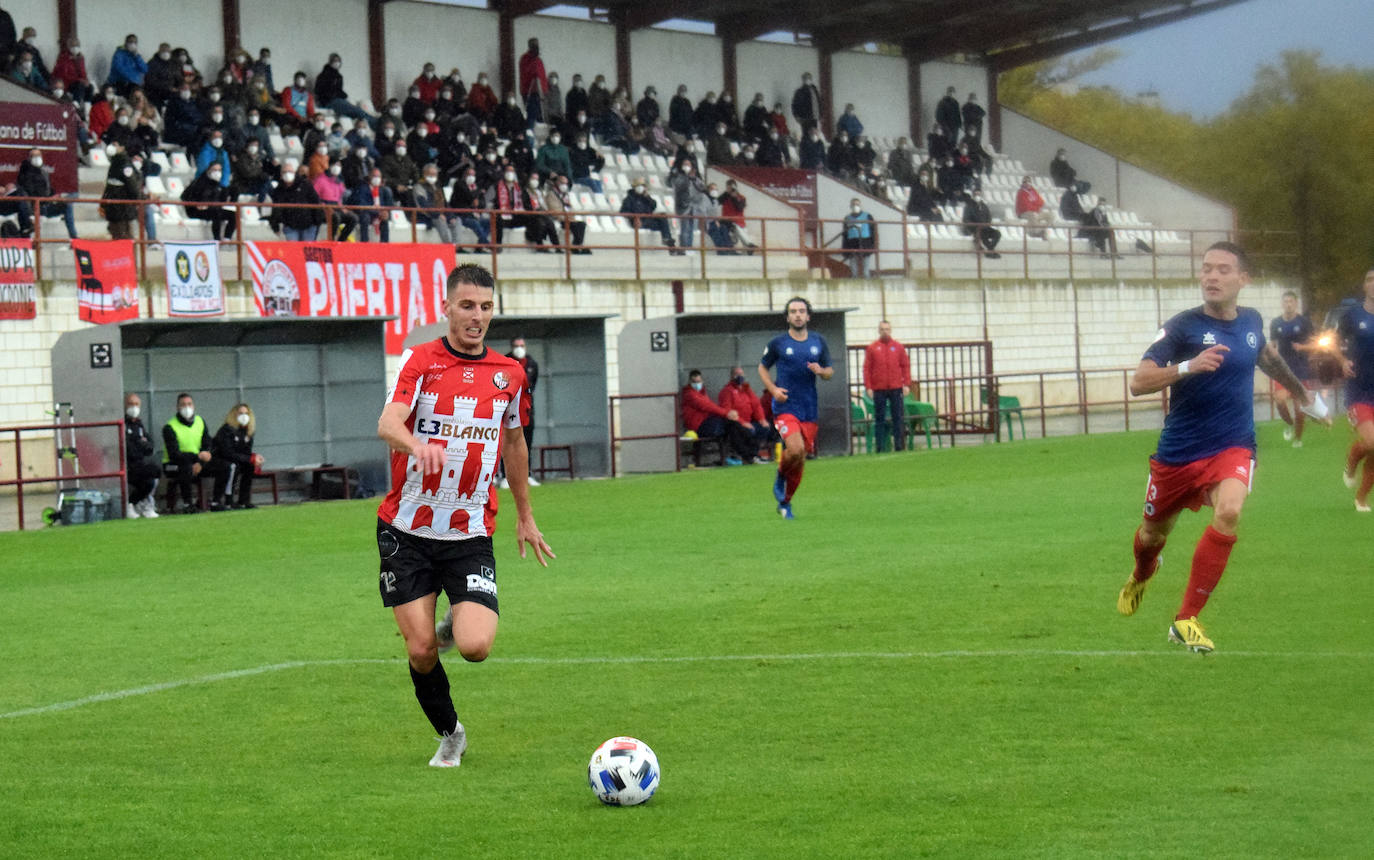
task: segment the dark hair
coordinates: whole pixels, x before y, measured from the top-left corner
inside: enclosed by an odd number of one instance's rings
[[[1208,252],[1215,250],[1230,253],[1236,257],[1238,266],[1241,271],[1248,273],[1250,270],[1250,264],[1248,256],[1244,249],[1238,244],[1228,241],[1223,240],[1214,243],[1205,250]]]
[[[488,289],[495,290],[495,280],[491,273],[483,267],[477,264],[464,264],[455,267],[448,277],[446,286],[447,292],[451,293],[458,285],[464,283]]]
[[[689,371],[688,378],[702,376],[702,372],[698,369],[694,368]]]
[[[181,399],[193,399],[192,395],[186,392],[178,393],[177,400],[178,403]]]
[[[795,302],[802,302],[806,309],[808,316],[810,316],[812,312],[812,307],[808,300],[799,296],[794,296],[787,301],[785,305],[785,313],[790,309],[790,305]]]

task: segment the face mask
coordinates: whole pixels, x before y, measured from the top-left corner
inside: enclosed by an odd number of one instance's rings
[[[518,102],[515,98],[511,98],[506,102],[509,106],[513,107],[517,106]]]
[[[216,103],[220,101],[221,97],[220,93],[212,93],[208,96],[211,103]]]
[[[745,384],[745,376],[741,374],[742,375],[736,375],[733,380],[735,384],[741,386]]]
[[[298,88],[304,88],[307,81],[303,78],[296,78],[294,81],[294,85]]]
[[[550,138],[551,144],[558,145],[561,141],[561,136],[555,135]]]
[[[224,84],[230,84],[233,80],[232,74],[226,74],[221,77],[221,82]]]
[[[127,127],[130,122],[129,116],[119,116],[116,121],[118,125]]]
[[[376,187],[380,186],[381,182],[381,177],[371,177],[369,181],[372,187]]]
[[[505,172],[504,177],[505,181],[509,182],[513,182],[516,178],[516,174],[512,172]]]
[[[704,382],[691,382],[690,385],[691,388],[696,391],[701,391],[704,386]]]
[[[255,126],[259,125],[260,121],[260,117],[253,115],[248,116],[248,121],[251,126]]]
[[[389,116],[390,115],[393,117],[398,117],[401,115],[402,111],[400,107],[392,107],[388,109]]]
[[[296,178],[296,174],[291,172],[283,172],[281,175],[282,182],[288,185],[292,184]]]
[[[402,157],[406,156],[408,150],[404,147],[398,146],[395,150],[396,155]]]
[[[475,187],[476,183],[476,179],[475,176],[466,176],[465,179],[465,184],[469,187]]]
[[[193,407],[188,406],[179,408],[178,413],[182,419],[189,421],[194,417],[195,411]]]
[[[360,149],[355,152],[355,156],[360,160],[366,159],[367,155],[367,151],[364,149]]]
[[[70,49],[70,53],[74,56],[81,56],[81,46],[77,45],[73,45]]]
[[[556,86],[559,80],[557,76],[550,76],[549,81],[551,86]]]
[[[584,142],[579,142],[576,147],[580,150],[586,150],[588,145]]]
[[[434,76],[434,71],[431,69],[424,71],[424,77],[431,80]]]
[[[856,205],[850,207],[851,213],[857,215],[862,211],[860,206]]]
[[[245,427],[251,422],[251,415],[244,413],[240,413],[237,417],[237,423],[241,426]]]
[[[63,99],[64,95],[64,90],[60,88],[56,88],[52,90],[52,94],[55,99],[59,100]]]
[[[493,164],[496,160],[496,153],[488,153],[486,159]]]
[[[409,98],[414,99],[418,99],[420,94],[418,90],[412,90],[409,94]]]
[[[426,174],[424,177],[425,182],[431,185],[437,183],[437,174],[433,175]]]
[[[125,49],[130,52],[137,52],[138,46],[136,42],[129,42],[125,44]]]
[[[104,92],[104,97],[107,102],[111,102],[115,100],[115,92],[112,90]]]
[[[641,195],[645,193],[645,187],[641,186],[635,186],[633,189],[633,193]]]
[[[223,144],[222,140],[218,138],[211,138],[210,142],[213,148],[221,148]]]
[[[257,146],[248,146],[246,149],[247,154],[250,156],[255,156],[258,154],[259,150]]]
[[[208,176],[212,182],[219,182],[222,177],[222,173],[217,171],[213,172],[208,172]]]
[[[127,417],[132,420],[138,419],[141,411],[140,406],[131,406],[126,408],[125,412]]]
[[[560,193],[565,193],[569,190],[569,186],[565,183],[561,183],[557,186]]]
[[[428,122],[432,122],[435,117],[435,113],[432,111],[426,111],[424,115],[424,119]]]
[[[43,163],[42,156],[35,156],[30,158],[30,164],[35,167],[41,167]]]
[[[531,182],[528,187],[531,192],[536,192],[539,190],[539,186],[538,182]]]
[[[341,166],[337,164],[330,166],[329,171],[330,176],[336,176],[340,175],[341,171]]]
[[[512,356],[517,359],[523,359],[526,355],[526,348],[522,346],[517,346],[512,349]]]
[[[455,138],[457,143],[461,144],[465,143],[466,139],[466,135],[462,133],[458,133]]]
[[[330,63],[331,68],[337,70],[341,68],[341,61],[335,61]]]
[[[22,75],[27,76],[31,73],[32,69],[32,63],[21,63],[19,69]]]
[[[142,159],[133,159],[131,163],[136,170],[141,170],[143,163]]]
[[[223,121],[223,115],[219,113],[215,113],[217,114],[212,114],[212,122],[219,123]]]
[[[479,85],[485,86],[488,82],[488,78],[485,76],[481,76],[478,80]]]

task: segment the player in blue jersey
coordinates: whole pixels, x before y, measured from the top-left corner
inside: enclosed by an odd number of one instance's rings
[[[1201,269],[1202,306],[1178,314],[1165,323],[1136,370],[1129,387],[1136,397],[1172,387],[1172,404],[1150,466],[1143,520],[1134,537],[1135,568],[1118,597],[1118,611],[1125,616],[1135,614],[1150,578],[1158,570],[1160,553],[1183,508],[1213,507],[1213,517],[1196,546],[1183,602],[1168,631],[1168,638],[1195,652],[1210,652],[1215,647],[1196,618],[1222,576],[1234,542],[1242,507],[1251,487],[1256,446],[1253,416],[1254,372],[1257,366],[1308,408],[1321,408],[1264,335],[1264,320],[1256,309],[1238,307],[1238,293],[1249,283],[1248,262],[1241,247],[1221,241],[1206,250]]]
[[[1347,488],[1357,488],[1356,471],[1360,462],[1364,461],[1363,479],[1359,482],[1355,499],[1356,511],[1370,513],[1369,495],[1374,486],[1374,268],[1366,273],[1363,286],[1365,296],[1363,304],[1350,307],[1341,318],[1337,328],[1344,357],[1344,369],[1347,380],[1345,391],[1349,420],[1354,427],[1357,437],[1349,452],[1344,477]]]
[[[811,307],[806,299],[794,296],[786,305],[787,332],[772,339],[768,344],[758,368],[760,379],[773,399],[774,426],[782,439],[782,449],[773,491],[779,514],[786,519],[793,519],[791,500],[801,481],[807,454],[815,451],[818,416],[817,377],[827,381],[835,374],[824,337],[808,331]],[[776,367],[776,382],[769,372]]]
[[[1311,377],[1306,352],[1314,330],[1311,321],[1298,311],[1298,295],[1291,290],[1282,295],[1282,315],[1273,319],[1270,325],[1270,339],[1275,345],[1280,355],[1298,378],[1306,384]],[[1302,448],[1302,437],[1305,424],[1305,415],[1301,409],[1290,407],[1290,397],[1286,389],[1274,382],[1272,386],[1275,405],[1282,419],[1289,425],[1284,431],[1284,439],[1292,441],[1295,448]]]

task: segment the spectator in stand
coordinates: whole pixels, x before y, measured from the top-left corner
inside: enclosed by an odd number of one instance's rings
[[[858,174],[858,165],[856,151],[847,133],[842,130],[833,141],[826,155],[826,168],[828,172],[844,181],[852,181]]]
[[[48,89],[47,79],[39,70],[32,51],[25,47],[20,50],[16,59],[11,68],[8,76],[10,80],[25,86],[44,91]]]
[[[366,148],[360,147],[347,152],[342,159],[342,179],[346,187],[351,191],[366,183],[374,164],[367,154]]]
[[[149,192],[146,185],[147,176],[161,176],[161,169],[155,161],[145,161],[142,155],[133,153],[130,157],[130,163],[139,176],[139,193],[141,197],[148,201],[143,205],[144,215],[145,237],[151,242],[157,240],[156,223],[156,217],[161,198]]]
[[[591,148],[585,134],[578,134],[574,149],[570,152],[571,178],[574,183],[590,189],[594,193],[603,193],[604,189],[602,181],[592,176],[592,172],[598,172],[604,167],[605,161],[595,149]]]
[[[79,37],[70,36],[64,40],[62,49],[57,56],[53,69],[52,82],[55,89],[60,82],[65,91],[70,94],[75,102],[89,103],[93,98],[95,90],[88,77]]]
[[[454,185],[448,204],[450,208],[461,210],[480,210],[486,206],[486,189],[479,184],[477,173],[472,167],[464,171],[461,180]],[[475,234],[478,243],[485,246],[490,244],[490,217],[479,212],[465,211],[456,214],[457,221]],[[459,248],[459,253],[466,253],[466,249]]]
[[[524,138],[527,129],[525,116],[520,107],[520,103],[515,93],[508,93],[505,102],[496,108],[492,117],[492,124],[498,136],[509,141]]]
[[[630,193],[621,202],[620,213],[626,216],[634,230],[652,230],[658,232],[665,246],[672,250],[677,244],[670,231],[667,219],[662,217],[641,217],[651,215],[656,211],[658,204],[647,192],[646,181],[637,177],[633,182]]]
[[[534,155],[525,137],[522,136],[509,142],[506,146],[504,157],[506,163],[515,166],[517,172],[523,176],[527,176],[533,171],[534,163]]]
[[[381,121],[377,135],[372,142],[380,158],[385,157],[393,153],[397,144],[407,145],[407,141],[402,136],[398,135],[396,124],[399,120],[387,115]],[[438,153],[418,152],[412,151],[415,156],[427,155],[431,160]],[[398,105],[396,109],[399,115],[400,110]]]
[[[907,137],[900,137],[895,148],[889,154],[887,165],[887,173],[898,184],[904,186],[914,185],[916,180],[916,172],[913,157],[913,152]]]
[[[561,126],[565,120],[564,99],[559,81],[558,73],[554,72],[548,75],[548,86],[543,96],[542,108],[544,120],[551,128]]]
[[[594,120],[610,111],[612,102],[612,94],[606,86],[604,75],[598,73],[587,93],[587,113]]]
[[[1050,176],[1055,185],[1062,188],[1071,189],[1075,187],[1077,180],[1076,170],[1067,162],[1067,154],[1065,149],[1059,148],[1050,165]]]
[[[273,205],[269,219],[269,227],[288,241],[314,241],[318,233],[318,226],[324,221],[323,214],[319,206],[320,200],[310,182],[297,171],[298,165],[294,159],[288,159],[282,166],[280,181],[271,193]],[[303,204],[285,207],[276,204]]]
[[[751,431],[743,425],[739,411],[715,403],[704,391],[704,381],[700,370],[692,369],[689,374],[688,384],[683,387],[680,393],[683,428],[699,439],[720,438],[725,448],[725,464],[731,466],[741,465],[747,457],[752,462],[756,449],[753,444]]]
[[[183,392],[177,397],[177,412],[162,428],[163,450],[162,458],[164,474],[174,478],[182,499],[181,513],[196,513],[198,509],[192,504],[192,486],[203,470],[212,469],[212,439],[203,420],[196,412],[194,401],[191,395]],[[169,505],[174,496],[169,493]]]
[[[939,210],[936,199],[939,193],[934,174],[928,167],[923,165],[916,175],[916,180],[910,187],[907,209],[907,213],[926,223],[943,222],[943,216]]]
[[[758,166],[765,167],[785,167],[791,164],[791,155],[787,140],[770,124],[766,133],[758,145],[755,158]]]
[[[138,215],[138,207],[132,203],[142,196],[143,177],[134,167],[129,156],[119,143],[110,143],[106,148],[110,163],[102,196],[102,204],[111,239],[133,239],[133,224]]]
[[[310,127],[312,118],[316,116],[315,98],[307,87],[307,78],[303,71],[294,74],[292,86],[282,90],[281,103],[286,129],[299,133]]]
[[[499,157],[494,144],[488,144],[481,148],[481,155],[475,166],[478,184],[484,195],[502,180],[505,169],[505,165],[499,161]]]
[[[876,226],[874,217],[864,210],[860,198],[855,198],[851,200],[849,213],[844,217],[842,228],[843,232],[842,248],[846,251],[845,255],[853,278],[868,278],[876,246]]]
[[[673,190],[675,213],[679,218],[679,248],[672,253],[684,254],[686,249],[692,247],[697,215],[711,215],[712,206],[707,193],[705,184],[698,175],[693,161],[685,160],[679,163],[678,169],[669,176],[669,183]]]
[[[747,206],[747,198],[739,191],[736,179],[727,179],[725,192],[720,198],[722,220],[728,231],[732,245],[743,245],[751,255],[758,246],[753,242],[746,225],[745,213]]]
[[[260,204],[267,200],[271,191],[271,184],[268,168],[269,159],[256,138],[250,138],[243,150],[231,159],[232,167],[230,191],[230,199],[237,199],[239,195],[253,195]]]
[[[1000,254],[996,253],[995,249],[1001,237],[1001,232],[991,225],[992,218],[989,208],[982,198],[981,191],[975,188],[971,193],[963,211],[964,232],[972,237],[975,251],[981,253],[986,249],[986,256],[991,259],[1000,259]]]
[[[106,130],[115,122],[115,112],[122,102],[116,94],[114,86],[107,84],[102,89],[91,105],[88,114],[87,126],[93,139],[102,139]]]
[[[708,216],[704,223],[704,229],[713,246],[717,248],[717,255],[732,255],[738,252],[731,250],[734,246],[728,223],[721,219],[720,193],[718,187],[715,183],[708,183],[706,191],[707,205],[698,214]]]
[[[708,91],[703,98],[696,106],[693,112],[692,125],[692,132],[701,139],[709,139],[715,131],[719,117],[716,105],[717,100],[715,92]]]
[[[356,119],[371,119],[364,111],[350,101],[344,87],[343,77],[341,73],[341,56],[332,52],[327,63],[316,77],[314,89],[314,96],[320,107],[336,114]]]
[[[693,107],[687,96],[688,91],[686,85],[679,85],[674,97],[670,100],[668,126],[669,130],[679,138],[676,142],[681,143],[683,139],[691,137],[694,131],[693,117],[694,113]]]
[[[961,108],[961,126],[969,136],[976,140],[981,141],[984,117],[986,116],[986,111],[978,102],[976,93],[970,92],[967,100]]]
[[[311,184],[325,211],[324,224],[332,224],[332,241],[345,242],[353,233],[358,224],[358,215],[343,205],[348,191],[341,178],[342,166],[337,161],[326,166],[323,171],[311,179]]]
[[[427,104],[433,104],[438,97],[439,92],[443,85],[443,81],[436,73],[434,62],[425,62],[421,73],[412,83],[412,88],[418,90],[418,98]]]
[[[468,111],[480,120],[489,120],[500,102],[489,82],[488,76],[484,73],[479,73],[477,81],[471,88],[468,93],[466,105]]]
[[[12,59],[15,50],[18,44],[17,33],[13,18],[7,10],[0,8],[0,68],[5,68]]]
[[[130,110],[127,106],[122,106],[117,109],[114,123],[107,128],[101,139],[106,143],[116,142],[130,152],[142,152],[142,143],[135,134],[132,125]]]
[[[954,204],[960,202],[965,198],[968,187],[967,173],[956,164],[955,159],[951,156],[947,156],[937,173],[937,183],[940,193],[940,199],[947,204]]]
[[[806,170],[823,170],[826,164],[827,156],[827,150],[825,142],[821,136],[819,128],[811,127],[805,132],[805,136],[800,145],[799,156],[799,168]]]
[[[715,166],[728,166],[735,163],[735,159],[731,149],[731,142],[728,136],[727,125],[723,122],[717,122],[712,133],[707,139],[707,149],[706,156],[708,165]]]
[[[236,210],[221,205],[230,199],[226,169],[217,161],[212,163],[185,188],[181,196],[188,218],[211,222],[212,239],[218,240],[232,240],[236,225]]]
[[[244,143],[244,139],[239,127],[220,104],[212,105],[209,117],[209,123],[203,131],[207,136],[214,131],[220,131],[222,138],[222,145],[225,151],[232,155],[242,150]]]
[[[583,85],[583,77],[579,74],[574,74],[571,86],[565,98],[564,105],[564,117],[574,117],[580,113],[587,114],[589,109],[589,96]]]
[[[269,162],[276,164],[277,155],[271,144],[271,135],[262,121],[262,114],[257,108],[250,108],[247,113],[247,124],[243,130],[245,145],[256,141],[262,154]]]
[[[805,73],[802,77],[802,84],[794,93],[792,100],[791,109],[793,117],[798,123],[801,132],[804,136],[811,130],[819,127],[823,111],[823,101],[810,73]]]
[[[158,49],[148,62],[143,88],[155,105],[165,108],[167,104],[175,95],[182,80],[180,66],[173,62],[171,46],[165,42],[159,45]]]
[[[744,461],[762,462],[770,459],[769,442],[772,433],[770,423],[765,420],[763,408],[759,398],[747,381],[742,367],[738,365],[731,368],[729,381],[721,389],[717,398],[718,405],[738,413],[738,423],[749,432],[751,443],[748,456],[743,457]]]
[[[195,65],[187,50],[179,47],[173,51],[173,62],[179,70],[179,82],[189,83],[194,93],[203,94],[204,82],[200,72]],[[202,110],[208,108],[208,104],[202,104]]]
[[[843,113],[837,122],[837,128],[841,131],[847,133],[851,140],[858,140],[863,134],[864,126],[855,113],[855,107],[851,102],[845,105]]]
[[[487,191],[486,208],[495,210],[493,227],[497,253],[501,251],[505,229],[527,228],[526,238],[528,243],[530,237],[528,231],[529,220],[527,210],[525,192],[521,186],[515,167],[507,165],[502,173],[500,180]]]
[[[767,137],[772,124],[771,118],[765,101],[764,94],[760,92],[755,94],[753,101],[745,110],[742,121],[742,130],[746,140],[761,141]]]
[[[574,211],[579,208],[570,197],[570,185],[566,176],[554,175],[551,179],[544,195],[544,202],[554,222],[563,225],[565,237],[570,232],[572,238],[573,254],[590,255],[592,251],[584,247],[587,225],[585,220],[569,218],[565,221],[562,213]]]
[[[1083,225],[1087,223],[1088,211],[1083,207],[1079,188],[1075,186],[1066,188],[1061,196],[1059,205],[1060,215],[1063,220]],[[1078,238],[1086,238],[1086,233],[1080,230],[1078,234]]]
[[[130,34],[125,37],[123,45],[115,51],[112,57],[107,83],[113,85],[118,93],[122,95],[127,94],[135,86],[142,87],[148,68],[146,61],[138,54],[138,37],[134,34]]]
[[[994,162],[992,155],[983,148],[979,139],[971,134],[966,134],[959,144],[959,150],[967,155],[971,162],[972,172],[975,176],[980,173],[992,177]]]
[[[667,119],[661,116],[653,125],[646,130],[645,138],[642,143],[643,148],[653,154],[666,157],[673,154],[676,149],[667,126]]]
[[[791,139],[791,134],[782,102],[776,102],[770,114],[770,121],[773,127],[785,141]]]
[[[52,78],[52,73],[43,58],[37,43],[37,30],[31,26],[25,26],[20,40],[21,44],[17,46],[19,55],[26,51],[30,56],[33,68],[45,82],[44,89]]]
[[[910,361],[905,347],[892,337],[891,323],[883,319],[879,324],[879,338],[866,347],[862,371],[864,387],[873,403],[876,446],[879,452],[886,451],[889,432],[893,440],[893,451],[903,451],[905,431],[904,398],[911,392]]]
[[[274,83],[270,49],[266,47],[261,47],[258,60],[253,65],[252,70],[255,78],[264,82],[269,96],[275,96],[277,91]]]
[[[552,176],[568,176],[572,174],[573,167],[569,150],[567,146],[563,145],[561,133],[555,129],[548,136],[545,143],[539,148],[535,161],[535,169],[543,180],[547,181]]]
[[[15,183],[15,196],[42,198],[55,198],[47,173],[43,169],[43,156],[41,150],[35,148],[29,150],[27,159],[20,164]],[[37,204],[40,217],[63,217],[69,238],[77,238],[72,205],[55,199],[43,200]],[[15,202],[21,234],[25,236],[32,235],[33,215],[33,203],[27,200]]]
[[[641,123],[646,129],[651,128],[660,117],[661,109],[656,97],[656,87],[650,86],[645,89],[643,98],[636,104],[636,115]]]
[[[549,89],[549,82],[545,67],[540,55],[540,46],[537,38],[530,38],[527,43],[527,51],[519,59],[519,87],[524,103],[529,129],[533,129],[535,124],[546,121],[543,110],[544,98]]]
[[[864,174],[872,172],[877,161],[877,154],[873,147],[871,140],[866,136],[855,137],[856,143],[854,153],[859,172]]]
[[[401,121],[408,128],[412,128],[418,124],[427,109],[433,109],[433,105],[422,97],[422,90],[418,85],[412,84],[409,89],[407,97],[402,105]]]
[[[946,157],[953,155],[955,147],[948,130],[943,124],[937,124],[927,136],[927,156],[938,164],[943,162]]]
[[[371,168],[365,182],[352,187],[345,202],[352,207],[359,220],[358,240],[365,243],[370,241],[370,225],[377,222],[380,242],[389,243],[390,209],[395,206],[395,198],[390,189],[383,184],[381,171],[377,168]]]
[[[547,239],[552,246],[560,244],[559,235],[555,221],[548,214],[549,208],[546,198],[546,191],[542,189],[538,176],[531,173],[527,180],[527,189],[525,195],[526,207],[529,213],[526,220],[526,241],[535,245],[538,252],[545,253],[552,251],[539,246]]]
[[[218,130],[212,130],[197,156],[196,161],[196,177],[203,175],[211,165],[218,164],[221,168],[221,178],[219,184],[226,189],[232,180],[230,158],[224,147],[223,133]]]
[[[1047,229],[1053,227],[1055,220],[1053,211],[1045,209],[1045,201],[1033,185],[1032,178],[1029,174],[1024,176],[1015,198],[1015,215],[1026,222],[1028,235],[1045,238]]]
[[[956,97],[956,90],[955,86],[949,86],[944,97],[937,103],[934,117],[937,124],[943,127],[948,135],[952,138],[957,130],[963,127],[962,108]]]
[[[442,189],[439,185],[439,167],[432,162],[426,164],[422,170],[421,181],[414,185],[412,196],[414,205],[419,211],[416,216],[419,223],[427,226],[434,231],[440,242],[451,245],[455,244],[454,236],[449,216],[442,211],[447,206]]]
[[[1092,209],[1087,212],[1085,219],[1085,232],[1093,248],[1097,250],[1103,258],[1113,257],[1120,258],[1118,251],[1115,232],[1111,227],[1106,211],[1107,200],[1099,196],[1096,200]]]
[[[741,137],[740,130],[740,118],[733,99],[733,94],[723,90],[717,103],[717,118],[726,125],[726,135],[732,140],[739,141]]]
[[[255,507],[251,501],[251,487],[255,471],[265,459],[252,451],[256,426],[254,414],[247,403],[239,403],[230,409],[223,424],[213,438],[211,444],[214,481],[211,511],[222,511],[230,508],[251,509]],[[237,486],[237,503],[232,499]]]
[[[403,140],[390,154],[381,158],[378,163],[385,187],[389,188],[399,205],[413,208],[416,204],[414,188],[422,179],[420,169],[409,156],[406,144]]]
[[[375,162],[381,157],[375,145],[375,136],[366,119],[356,119],[351,130],[345,135],[345,139],[350,147],[354,149],[362,148],[366,150],[368,158]]]
[[[317,177],[327,172],[332,160],[337,156],[331,154],[329,146],[325,141],[321,140],[315,146],[314,151],[308,159],[305,167],[306,177],[313,183]]]
[[[124,399],[125,454],[128,489],[126,518],[157,518],[154,495],[161,471],[154,459],[155,445],[141,420],[141,398],[137,394],[129,392]]]

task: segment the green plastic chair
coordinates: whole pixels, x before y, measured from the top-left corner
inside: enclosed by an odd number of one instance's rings
[[[1021,405],[1018,397],[1013,396],[999,395],[997,405],[999,417],[998,441],[1001,441],[1000,428],[1005,424],[1009,441],[1014,440],[1013,428],[1010,419],[1014,414],[1020,423],[1023,441],[1026,437],[1026,433]],[[985,405],[989,404],[987,388],[980,388],[981,401]]]
[[[867,397],[857,400],[851,400],[851,434],[853,438],[858,438],[859,434],[863,433],[863,453],[871,453],[875,447],[874,428],[871,403],[865,403]]]
[[[932,446],[932,428],[935,432],[935,437],[940,447],[943,447],[943,438],[938,435],[938,416],[933,404],[916,400],[909,394],[904,400],[905,420],[908,426],[908,439],[915,439],[918,432],[924,432],[929,450]]]

